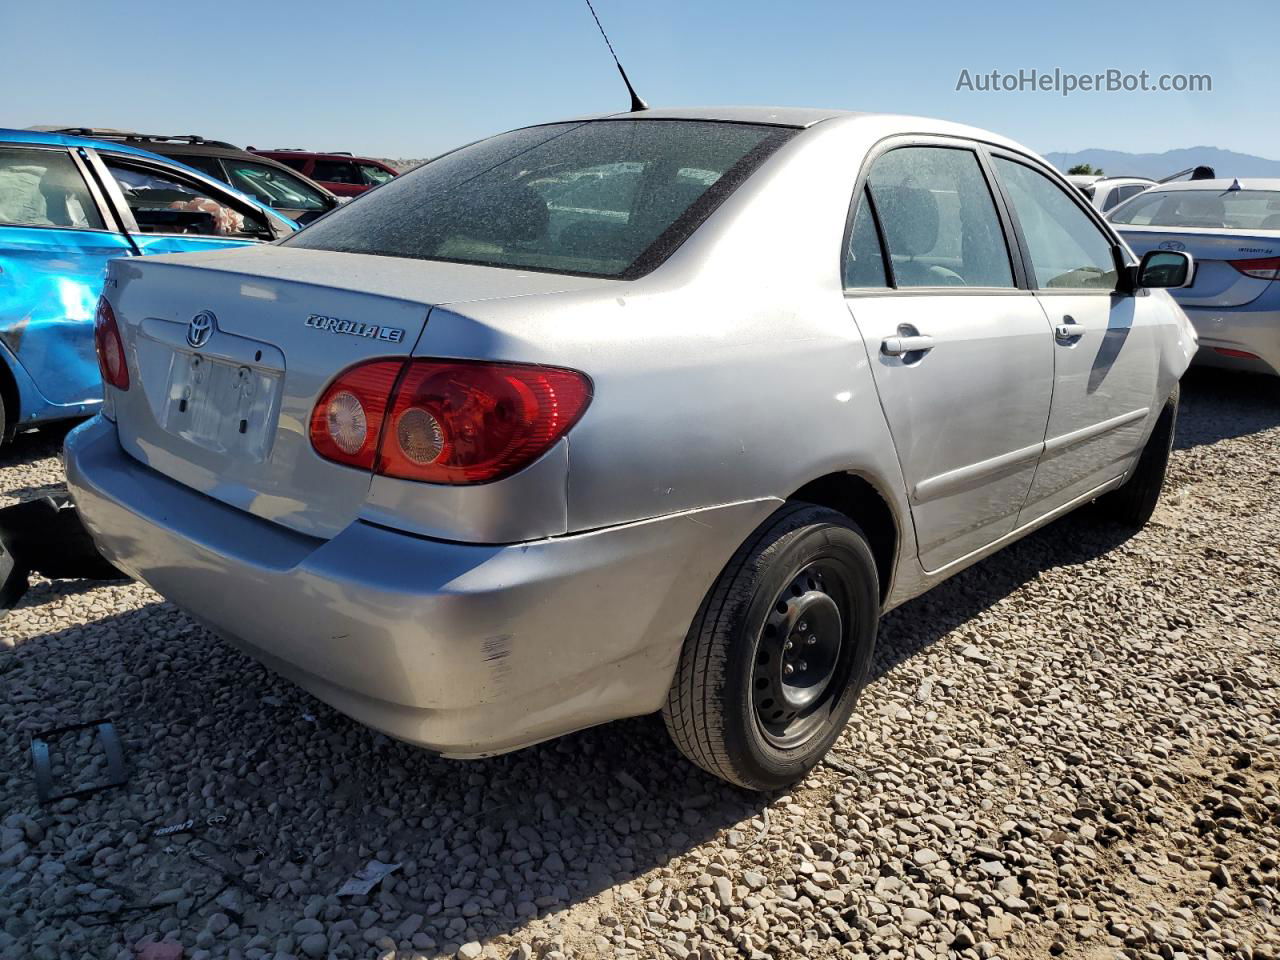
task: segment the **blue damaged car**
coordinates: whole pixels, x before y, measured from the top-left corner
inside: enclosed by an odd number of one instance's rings
[[[101,384],[94,350],[93,319],[108,260],[112,258],[228,248],[278,239],[297,230],[297,224],[192,167],[122,144],[47,133],[0,129],[0,445],[22,428],[46,422],[90,415],[101,403]]]

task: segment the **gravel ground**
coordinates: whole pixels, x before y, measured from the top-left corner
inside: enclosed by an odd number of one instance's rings
[[[1280,958],[1280,651],[1276,647],[1280,572],[1280,390],[1273,381],[1200,375],[1189,377],[1166,496],[1149,528],[1132,538],[1089,511],[1066,519],[988,560],[885,619],[876,676],[830,761],[785,796],[756,797],[718,783],[677,758],[655,717],[616,723],[506,757],[469,763],[436,759],[355,725],[210,636],[141,585],[39,582],[0,628],[0,957],[174,957],[158,940],[181,942],[186,957],[527,957],[1001,957]],[[26,745],[35,731],[109,715],[125,740],[130,781],[86,799],[37,805]],[[58,485],[57,438],[29,434],[0,456],[0,487],[7,498],[35,496]],[[57,741],[60,783],[87,783],[104,769],[91,737]],[[347,877],[372,859],[401,866],[368,896],[337,897]],[[202,830],[154,839],[151,830],[191,819]]]

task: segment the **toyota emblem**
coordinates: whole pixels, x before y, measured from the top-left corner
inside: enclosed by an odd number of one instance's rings
[[[207,344],[213,333],[216,325],[215,315],[208,311],[202,311],[194,316],[190,322],[187,332],[187,341],[193,347],[198,349]]]

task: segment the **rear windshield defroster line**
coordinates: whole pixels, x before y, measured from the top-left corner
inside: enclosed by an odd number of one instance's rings
[[[287,246],[616,279],[636,279],[663,263],[760,164],[798,131],[792,128],[718,121],[618,119],[555,124],[516,130],[461,148],[381,186],[284,241]]]

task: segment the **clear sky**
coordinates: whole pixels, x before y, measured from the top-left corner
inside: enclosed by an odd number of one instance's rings
[[[917,113],[972,123],[1010,136],[1041,152],[1096,147],[1144,152],[1205,144],[1280,159],[1280,70],[1275,49],[1280,27],[1279,0],[1176,0],[1124,4],[950,0],[596,0],[596,8],[639,92],[653,105],[778,104]],[[163,133],[198,133],[243,144],[349,150],[388,157],[423,157],[513,126],[624,108],[627,98],[583,0],[399,0],[224,0],[213,4],[174,0],[40,0],[34,3],[0,0],[0,127],[49,123],[121,127]],[[980,93],[955,90],[962,68],[975,74],[1056,68],[1077,73],[1104,71],[1211,74],[1211,93]]]

